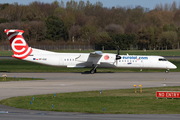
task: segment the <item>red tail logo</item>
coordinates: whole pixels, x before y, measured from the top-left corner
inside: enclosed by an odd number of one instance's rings
[[[9,30],[5,29],[5,33],[6,33],[9,39],[11,46],[12,49],[14,53],[14,55],[11,55],[14,57],[19,59],[23,59],[25,58],[32,53],[32,48],[27,45],[26,41],[25,41],[23,36],[21,35],[25,32],[21,30]]]

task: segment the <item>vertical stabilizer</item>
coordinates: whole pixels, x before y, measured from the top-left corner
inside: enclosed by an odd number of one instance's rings
[[[25,32],[22,30],[21,30],[5,29],[5,33],[7,34],[11,47],[13,51],[14,55],[11,56],[19,59],[23,59],[27,57],[32,53],[32,49],[33,48],[29,47],[22,34]]]

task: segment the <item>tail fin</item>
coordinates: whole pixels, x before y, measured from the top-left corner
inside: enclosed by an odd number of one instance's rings
[[[15,54],[11,56],[16,58],[20,59],[23,59],[27,57],[32,53],[32,49],[33,48],[29,47],[22,34],[25,32],[22,30],[4,29],[6,30],[4,30],[8,37],[9,41],[11,45],[11,47],[14,53]]]

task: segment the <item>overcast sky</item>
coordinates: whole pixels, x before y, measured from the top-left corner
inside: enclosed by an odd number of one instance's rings
[[[97,3],[95,2],[99,1],[103,3],[103,7],[109,7],[107,8],[111,7],[110,8],[114,6],[115,7],[119,6],[123,7],[126,6],[130,6],[134,7],[140,5],[142,7],[150,8],[150,10],[154,9],[155,5],[158,4],[163,3],[161,4],[167,3],[171,3],[172,5],[173,1],[176,1],[178,6],[179,6],[180,2],[180,0],[89,0],[92,3]],[[18,4],[25,4],[27,5],[32,2],[35,1],[43,2],[47,3],[51,3],[55,0],[0,0],[1,5],[2,4],[5,3],[9,3],[11,4],[15,2],[18,2]],[[67,1],[71,1],[69,0],[62,0],[65,4]],[[56,0],[59,2],[61,2],[61,0]],[[81,1],[79,0],[73,0],[76,1]],[[86,2],[87,0],[82,0]]]

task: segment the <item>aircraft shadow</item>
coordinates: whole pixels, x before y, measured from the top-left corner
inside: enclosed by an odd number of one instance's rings
[[[7,71],[0,71],[1,72],[9,72]]]
[[[113,72],[97,72],[93,74],[102,74],[111,73],[115,73]],[[90,71],[84,71],[86,72],[82,72],[81,74],[91,74]]]

